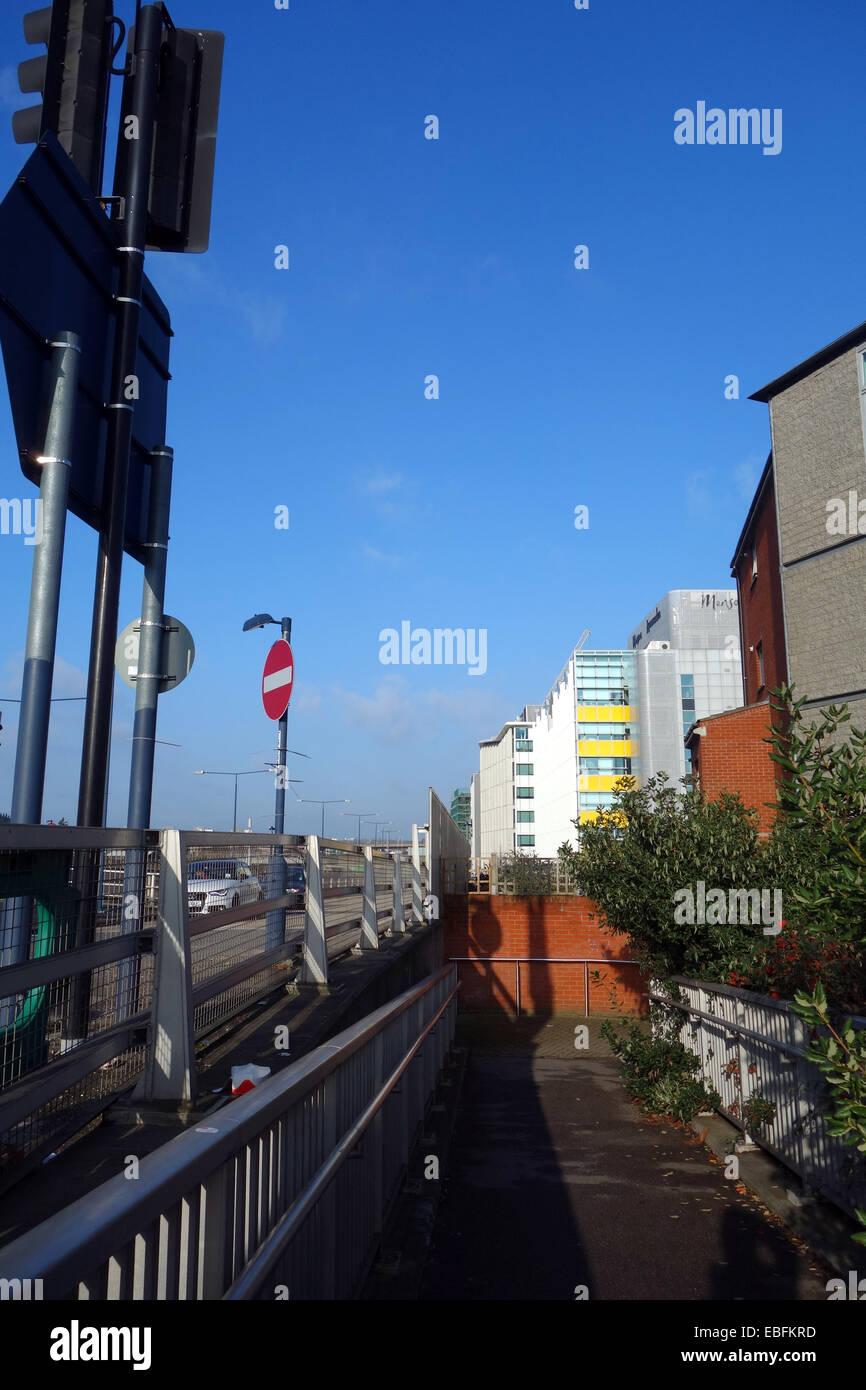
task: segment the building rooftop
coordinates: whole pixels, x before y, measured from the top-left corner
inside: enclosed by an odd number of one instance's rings
[[[862,323],[834,341],[750,396],[749,399],[767,403],[774,397],[845,352],[866,340],[866,323]]]

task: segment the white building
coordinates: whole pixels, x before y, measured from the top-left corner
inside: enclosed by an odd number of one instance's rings
[[[526,707],[520,719],[508,721],[495,738],[480,742],[480,773],[473,780],[473,852],[478,856],[519,851],[554,858],[563,842],[576,842],[575,821],[585,824],[611,803],[617,778],[631,774],[641,781],[663,771],[676,783],[690,771],[683,736],[695,719],[739,706],[742,692],[736,590],[676,590],[667,594],[633,633],[629,650],[586,651],[576,647],[542,704]]]

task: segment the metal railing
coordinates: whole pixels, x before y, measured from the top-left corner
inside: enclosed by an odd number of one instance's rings
[[[569,871],[559,859],[537,857],[518,853],[513,855],[494,854],[483,858],[443,858],[440,862],[440,882],[443,893],[474,893],[525,896],[579,896],[581,891]]]
[[[376,857],[346,842],[294,836],[220,834],[212,832],[102,830],[0,825],[0,1189],[95,1119],[116,1096],[137,1082],[139,1099],[189,1102],[196,1091],[195,1044],[286,984],[286,968],[299,963],[301,984],[327,984],[329,963],[352,949],[375,949],[383,933],[405,931],[407,915],[420,922],[413,893],[424,877],[419,863]],[[402,889],[392,891],[398,869]]]
[[[626,966],[639,968],[636,961],[611,957],[601,958],[549,957],[530,956],[518,957],[502,956],[497,954],[489,956],[452,956],[448,959],[455,963],[471,963],[477,966],[497,966],[501,964],[515,964],[515,994],[516,1016],[521,1016],[521,965],[527,964],[534,965],[542,964],[569,965],[583,966],[584,988],[583,1001],[584,1005],[583,1014],[590,1017],[590,987],[589,966],[601,965],[618,967]],[[594,976],[599,976],[594,981],[598,986],[607,985],[609,992],[615,987],[610,984],[607,978],[601,979],[599,971],[593,971]]]
[[[143,1067],[152,999],[155,916],[151,908],[143,912],[134,894],[113,893],[114,877],[133,861],[144,864],[159,842],[152,832],[16,826],[0,825],[0,1182],[15,1176],[95,1117],[113,1097],[132,1083]]]
[[[827,1132],[824,1116],[830,1089],[818,1069],[805,1058],[811,1030],[791,1010],[790,1003],[723,985],[673,977],[683,999],[671,999],[654,984],[648,995],[653,1002],[684,1013],[680,1041],[700,1058],[703,1081],[721,1096],[720,1111],[751,1140],[772,1154],[800,1177],[806,1187],[824,1196],[853,1216],[855,1207],[866,1207],[866,1159]],[[750,1115],[756,1114],[755,1100],[765,1100],[773,1106],[776,1116],[768,1125],[750,1126]],[[866,1028],[866,1017],[853,1019],[854,1028]]]
[[[136,1182],[120,1174],[0,1251],[0,1278],[41,1278],[44,1298],[201,1300],[342,1299],[356,1296],[370,1267],[453,1036],[457,985],[454,967],[445,967],[215,1114],[212,1122],[183,1133],[140,1161]]]

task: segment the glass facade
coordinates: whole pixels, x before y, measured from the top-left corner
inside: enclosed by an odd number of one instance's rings
[[[591,651],[575,654],[575,695],[577,707],[578,795],[580,821],[594,820],[599,810],[613,805],[614,791],[618,778],[633,774],[632,737],[636,696],[636,663],[633,654],[623,651]]]

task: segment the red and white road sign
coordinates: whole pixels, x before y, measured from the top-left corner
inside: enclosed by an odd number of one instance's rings
[[[293,686],[294,672],[293,654],[290,644],[283,639],[278,639],[271,648],[265,662],[262,683],[262,701],[266,715],[273,720],[279,720],[288,708]]]

